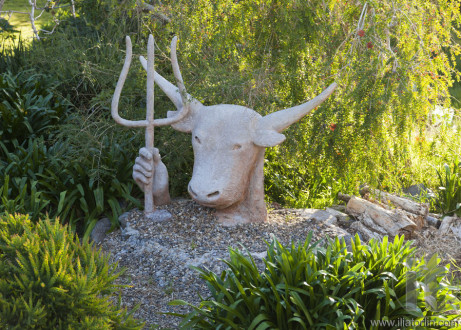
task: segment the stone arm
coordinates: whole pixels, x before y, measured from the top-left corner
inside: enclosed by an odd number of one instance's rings
[[[158,149],[154,147],[152,152],[145,148],[140,148],[139,155],[135,160],[135,164],[133,168],[133,178],[141,189],[144,191],[146,185],[151,177],[153,176],[153,187],[152,192],[155,206],[167,204],[170,202],[170,198],[168,184],[168,174],[167,169],[161,159]]]

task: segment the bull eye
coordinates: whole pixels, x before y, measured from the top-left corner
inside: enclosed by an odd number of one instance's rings
[[[243,147],[239,144],[235,144],[232,149],[233,150],[237,150],[242,148]]]
[[[199,138],[198,137],[198,136],[193,137],[195,138],[196,142],[200,144],[201,142]]]

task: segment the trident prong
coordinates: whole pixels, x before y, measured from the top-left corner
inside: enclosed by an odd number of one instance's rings
[[[173,117],[154,120],[154,78],[156,74],[154,67],[154,39],[152,35],[149,35],[147,50],[147,61],[142,57],[140,58],[141,62],[147,71],[147,79],[146,98],[147,102],[146,113],[146,120],[130,121],[119,116],[118,109],[119,99],[131,64],[132,54],[132,46],[130,37],[126,36],[126,55],[124,64],[118,81],[114,93],[111,106],[111,114],[115,121],[119,124],[126,127],[145,127],[145,147],[152,152],[154,143],[154,126],[162,126],[171,125],[183,119],[189,113],[189,105],[187,99],[187,93],[182,79],[177,60],[176,51],[177,37],[174,37],[171,44],[171,58],[174,74],[181,97],[183,105],[181,110]],[[145,186],[145,215],[151,217],[155,210],[152,191],[154,175]],[[153,158],[151,164],[154,169]]]

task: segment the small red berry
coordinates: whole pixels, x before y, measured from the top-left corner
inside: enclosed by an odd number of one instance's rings
[[[359,30],[357,34],[361,37],[364,37],[365,33],[365,31],[363,30]]]
[[[368,42],[367,44],[367,48],[372,49],[373,47],[373,46],[372,42]]]
[[[337,125],[333,123],[334,124],[330,124],[330,130],[333,131],[336,129]]]

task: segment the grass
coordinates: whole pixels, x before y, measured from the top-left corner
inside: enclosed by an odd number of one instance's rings
[[[18,39],[20,35],[28,44],[33,39],[34,35],[31,24],[29,15],[20,13],[11,13],[11,17],[9,13],[2,13],[0,17],[7,19],[14,29],[15,30],[14,34]],[[30,13],[31,7],[28,0],[6,0],[3,7],[2,11],[14,11],[25,12]],[[38,30],[44,26],[48,24],[53,22],[53,17],[50,13],[45,11],[36,21],[36,26]],[[43,0],[37,0],[37,7],[43,7],[47,2]],[[42,12],[39,10],[35,10],[35,16],[37,17]]]

